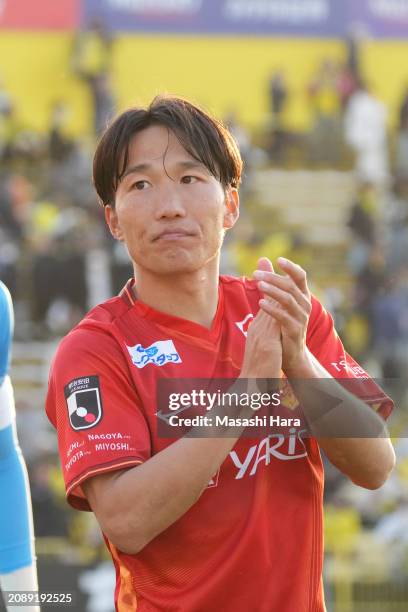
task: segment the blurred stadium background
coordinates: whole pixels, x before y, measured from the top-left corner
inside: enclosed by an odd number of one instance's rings
[[[71,511],[65,502],[56,449],[56,439],[44,416],[43,405],[49,362],[59,338],[92,306],[117,292],[132,273],[125,253],[108,235],[91,184],[91,160],[97,135],[112,115],[130,105],[147,102],[157,93],[165,91],[187,96],[222,117],[235,134],[245,158],[241,221],[227,239],[222,264],[224,273],[251,274],[259,255],[292,257],[307,269],[313,290],[332,313],[347,349],[377,378],[393,379],[399,409],[391,424],[399,463],[394,473],[382,490],[371,492],[356,488],[327,465],[325,583],[328,612],[401,612],[408,609],[408,440],[404,388],[408,363],[408,0],[85,0],[0,0],[0,277],[12,291],[17,316],[12,371],[16,397],[19,437],[30,471],[41,590],[75,591],[78,612],[111,612],[114,575],[92,515]]]

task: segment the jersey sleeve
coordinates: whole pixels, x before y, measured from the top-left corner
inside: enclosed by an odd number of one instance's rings
[[[129,373],[126,360],[117,341],[108,332],[77,328],[64,339],[59,347],[51,367],[46,405],[47,416],[57,429],[58,445],[68,502],[77,509],[90,510],[81,485],[87,478],[110,471],[124,469],[140,464],[151,456],[150,433],[138,395]]]
[[[381,388],[357,362],[347,353],[334,327],[333,320],[331,316],[316,298],[312,296],[312,309],[307,334],[307,345],[310,351],[334,379],[348,379],[347,388],[374,409],[386,420],[391,413],[393,408],[393,402],[384,392]],[[350,386],[350,379],[358,379],[358,384]]]
[[[9,369],[10,353],[10,347],[12,338],[14,319],[11,297],[5,285],[0,280],[0,385],[7,374]]]

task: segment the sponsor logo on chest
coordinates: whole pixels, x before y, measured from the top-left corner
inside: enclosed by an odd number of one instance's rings
[[[126,346],[133,364],[139,369],[143,368],[149,364],[152,364],[160,367],[168,363],[178,364],[183,362],[172,340],[170,339],[155,342],[147,347],[143,347],[140,343],[133,346]]]
[[[224,477],[229,476],[236,480],[240,480],[255,476],[260,466],[270,466],[278,469],[279,462],[283,462],[295,460],[305,460],[308,456],[308,451],[303,436],[307,431],[303,429],[291,428],[289,438],[282,434],[270,435],[259,441],[251,447],[238,449],[230,451],[223,465],[211,479],[206,488],[209,489],[219,485],[220,472],[224,472]],[[277,464],[275,460],[280,460]]]

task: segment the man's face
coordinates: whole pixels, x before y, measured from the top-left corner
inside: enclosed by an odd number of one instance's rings
[[[113,236],[125,242],[138,274],[144,269],[157,274],[172,274],[195,272],[218,256],[225,229],[232,227],[238,216],[238,196],[236,190],[230,188],[226,195],[220,182],[210,174],[206,167],[189,155],[172,132],[162,126],[152,126],[136,134],[130,143],[128,164],[116,192],[115,207],[106,206],[104,212]]]

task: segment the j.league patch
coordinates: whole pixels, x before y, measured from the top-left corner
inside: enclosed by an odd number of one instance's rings
[[[90,376],[75,379],[68,383],[64,388],[64,393],[67,405],[70,424],[74,430],[88,429],[94,427],[102,419],[102,406],[98,376]]]

